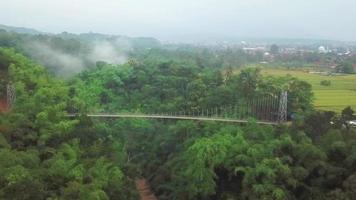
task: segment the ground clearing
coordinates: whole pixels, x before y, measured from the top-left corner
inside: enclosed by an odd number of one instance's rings
[[[318,109],[323,110],[327,110],[339,112],[347,106],[351,106],[356,110],[356,75],[344,75],[330,76],[321,74],[317,74],[311,73],[307,71],[297,70],[271,69],[263,69],[261,74],[268,75],[283,76],[289,74],[300,79],[308,82],[312,85],[315,96],[314,106]],[[323,80],[327,80],[331,81],[331,86],[323,86],[319,83]]]

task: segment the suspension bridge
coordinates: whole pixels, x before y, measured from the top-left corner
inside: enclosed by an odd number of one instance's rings
[[[86,114],[87,117],[94,118],[139,118],[156,119],[179,120],[211,121],[233,123],[246,123],[251,118],[255,119],[257,123],[262,124],[276,125],[287,121],[288,98],[288,94],[285,90],[278,94],[271,94],[260,96],[257,98],[241,100],[233,105],[226,105],[218,107],[188,109],[188,110],[183,109],[178,111],[154,111],[145,113],[139,112],[102,113],[92,113]],[[14,86],[9,84],[7,87],[7,108],[10,110],[16,99],[15,90]],[[75,113],[66,115],[73,118],[79,115]]]
[[[159,112],[150,112],[146,113],[138,112],[105,113],[94,113],[86,114],[87,117],[94,118],[137,118],[160,119],[183,120],[208,121],[235,123],[244,123],[248,122],[250,118],[254,118],[258,124],[263,124],[276,125],[287,121],[287,109],[288,95],[286,91],[282,91],[280,95],[265,95],[261,97],[249,100],[238,102],[234,105],[208,108],[200,108],[188,110]],[[68,117],[77,117],[77,114],[68,114]]]

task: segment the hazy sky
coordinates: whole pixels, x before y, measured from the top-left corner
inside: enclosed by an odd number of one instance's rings
[[[77,33],[90,31],[95,32],[133,36],[152,36],[163,40],[167,40],[218,37],[267,37],[332,39],[349,40],[356,40],[356,0],[0,0],[0,24],[29,27],[48,32],[60,32],[65,31]]]

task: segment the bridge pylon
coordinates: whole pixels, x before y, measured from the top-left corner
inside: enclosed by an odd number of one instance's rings
[[[287,121],[287,117],[288,103],[288,92],[286,91],[282,91],[280,95],[279,103],[278,114],[278,122],[281,123]]]
[[[16,94],[14,85],[8,84],[7,85],[7,93],[6,100],[7,106],[7,110],[10,110],[12,107],[16,99]]]

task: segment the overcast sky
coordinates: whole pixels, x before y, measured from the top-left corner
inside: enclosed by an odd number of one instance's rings
[[[60,32],[64,31],[78,33],[91,31],[95,32],[133,36],[150,36],[165,40],[180,40],[184,39],[217,37],[288,38],[305,38],[351,40],[356,41],[356,0],[0,0],[0,24],[28,27],[48,32]]]

